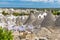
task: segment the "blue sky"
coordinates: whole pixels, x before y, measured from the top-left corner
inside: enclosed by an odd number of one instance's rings
[[[7,7],[20,8],[60,8],[60,0],[0,0],[0,7]]]

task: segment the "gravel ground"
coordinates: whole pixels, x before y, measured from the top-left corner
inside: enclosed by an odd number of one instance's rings
[[[45,28],[47,27],[42,27],[40,31],[39,31],[37,36],[40,37],[45,37],[49,40],[60,40],[60,29],[58,28],[53,27]],[[12,33],[14,34],[14,40],[26,40],[26,38],[24,39],[20,39],[19,36],[19,32],[15,31],[17,32]],[[31,38],[27,40],[34,40],[34,37],[36,37],[36,35],[32,34],[32,37],[31,34],[27,34],[30,35]]]

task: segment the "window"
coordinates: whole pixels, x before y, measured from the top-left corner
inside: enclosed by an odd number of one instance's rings
[[[35,40],[37,40],[36,38]]]
[[[41,40],[46,40],[44,39],[38,39]]]

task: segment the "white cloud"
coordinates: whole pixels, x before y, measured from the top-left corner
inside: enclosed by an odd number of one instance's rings
[[[33,0],[31,1],[38,2],[48,2],[48,0]]]
[[[48,0],[47,0],[41,0],[39,1],[48,2]]]
[[[55,0],[58,2],[60,2],[60,0]]]
[[[32,0],[34,2],[49,2],[53,3],[55,1],[53,0]],[[31,0],[30,0],[30,1],[31,1]]]
[[[0,4],[8,4],[8,2],[0,2]]]
[[[58,4],[60,1],[60,0],[19,0],[22,1],[27,1],[38,2],[47,2],[54,3],[56,1]]]
[[[37,1],[41,1],[39,0],[31,0],[37,2]]]
[[[49,2],[54,2],[54,0],[49,0]]]
[[[39,2],[54,2],[54,0],[19,0],[22,1],[28,1]]]
[[[31,0],[19,0],[22,1],[33,1]]]

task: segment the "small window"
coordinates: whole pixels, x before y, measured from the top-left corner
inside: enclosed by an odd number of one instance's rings
[[[44,17],[46,17],[45,14]]]
[[[38,39],[41,40],[46,40],[44,39]]]
[[[28,40],[30,39],[25,39]]]
[[[36,38],[35,40],[37,40]]]

